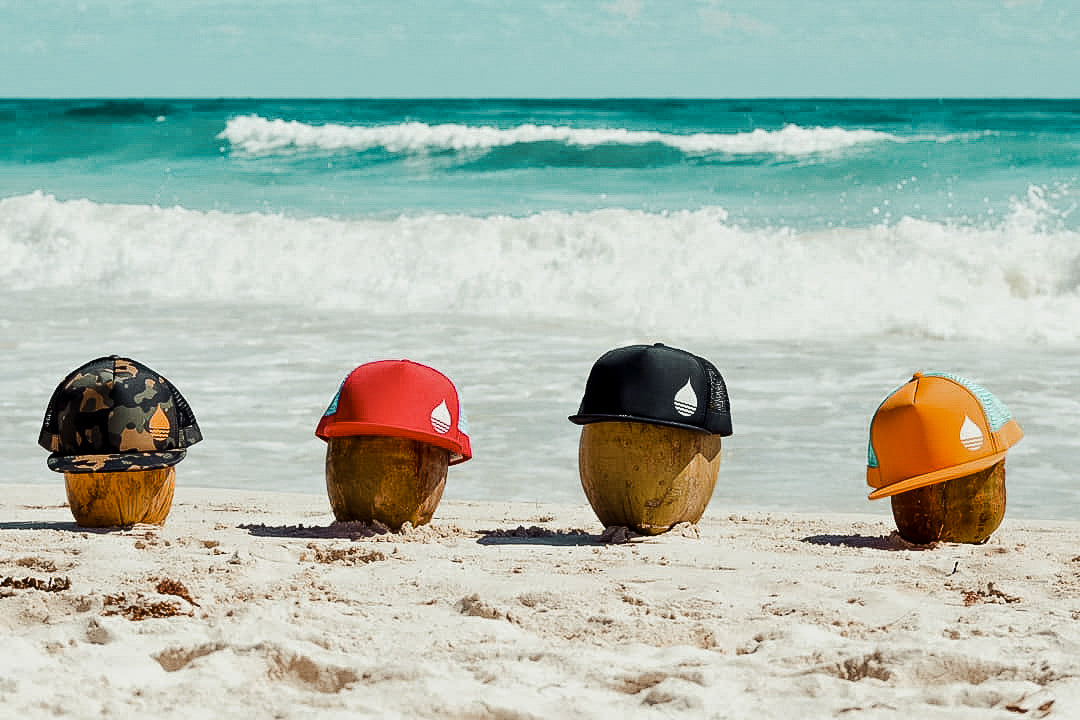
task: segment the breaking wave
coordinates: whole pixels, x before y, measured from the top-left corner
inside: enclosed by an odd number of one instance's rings
[[[810,231],[789,228],[745,229],[731,223],[721,208],[658,214],[618,209],[578,213],[544,212],[521,218],[430,215],[383,220],[300,219],[260,213],[239,214],[61,200],[38,193],[0,200],[0,250],[8,260],[0,269],[0,281],[11,290],[38,291],[65,287],[126,297],[145,295],[233,304],[253,303],[360,309],[373,313],[445,313],[631,327],[642,331],[677,328],[681,332],[744,340],[871,336],[899,333],[925,337],[1074,343],[1080,334],[1080,238],[1075,231],[1043,227],[1043,195],[1035,190],[995,227],[975,228],[907,218],[892,225]]]
[[[736,155],[766,154],[792,156],[831,152],[869,143],[902,141],[898,136],[873,130],[826,127],[806,128],[790,124],[778,130],[757,129],[740,133],[703,133],[681,134],[623,129],[576,128],[547,125],[526,124],[508,128],[412,122],[370,127],[335,124],[316,125],[250,115],[230,119],[225,129],[218,137],[239,151],[254,155],[293,153],[309,151],[334,152],[345,151],[362,152],[379,148],[394,154],[414,154],[447,151],[457,152],[484,151],[515,145],[553,143],[579,148],[590,148],[608,145],[631,147],[646,145],[663,145],[688,155],[712,154],[716,153]]]

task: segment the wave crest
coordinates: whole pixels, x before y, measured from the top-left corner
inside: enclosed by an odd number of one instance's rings
[[[431,215],[383,220],[298,219],[266,214],[233,214],[59,200],[39,193],[0,200],[0,285],[11,290],[46,292],[76,288],[124,298],[141,295],[236,305],[284,303],[295,307],[357,309],[376,314],[417,313],[625,327],[638,331],[751,340],[793,340],[829,337],[871,337],[889,334],[1002,341],[1080,342],[1080,327],[1072,320],[1080,314],[1080,238],[1074,230],[1044,229],[1030,219],[1031,205],[992,228],[970,228],[907,218],[893,225],[808,232],[788,228],[748,229],[731,224],[722,208],[658,214],[616,209],[580,213],[546,212],[522,218]],[[1034,206],[1046,198],[1036,192]]]
[[[678,134],[617,128],[605,129],[526,124],[510,128],[412,122],[369,127],[334,124],[316,125],[250,115],[230,119],[218,137],[242,152],[254,155],[349,151],[362,152],[378,148],[394,154],[417,154],[443,151],[474,152],[521,144],[554,143],[575,147],[664,145],[689,155],[719,153],[735,155],[764,154],[796,156],[835,151],[869,143],[901,140],[897,136],[873,130],[852,130],[835,127],[805,128],[790,124],[778,130],[757,129],[743,133],[708,133]]]

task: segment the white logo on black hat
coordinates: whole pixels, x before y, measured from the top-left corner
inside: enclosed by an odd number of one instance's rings
[[[966,416],[960,430],[959,437],[961,443],[968,451],[975,451],[981,448],[983,444],[984,438],[982,431],[969,417]]]
[[[430,419],[433,429],[440,434],[444,434],[450,430],[452,419],[445,400],[431,411]]]
[[[697,411],[698,403],[698,398],[691,385],[691,379],[688,377],[687,383],[677,392],[674,398],[674,406],[679,415],[686,417],[693,415]]]

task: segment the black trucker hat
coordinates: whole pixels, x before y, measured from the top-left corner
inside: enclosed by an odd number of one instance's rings
[[[635,345],[614,349],[601,356],[592,367],[578,413],[569,417],[570,422],[581,424],[606,421],[633,421],[691,429],[724,436],[732,435],[729,400],[724,380],[714,365],[705,359],[683,350],[657,343],[653,345]]]
[[[174,465],[185,457],[187,447],[200,441],[202,435],[188,403],[166,378],[135,360],[112,355],[90,361],[69,374],[56,388],[48,404],[39,437],[39,445],[52,452],[46,463],[51,470],[68,473],[113,472],[157,469]]]

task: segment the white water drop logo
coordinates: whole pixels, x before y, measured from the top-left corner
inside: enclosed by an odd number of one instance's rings
[[[982,431],[969,417],[965,416],[965,420],[960,429],[959,438],[962,445],[970,451],[976,451],[982,447],[984,439]]]
[[[433,429],[440,434],[445,434],[450,428],[452,419],[445,400],[431,411],[430,419]]]
[[[674,398],[674,406],[679,415],[686,417],[693,415],[696,411],[698,406],[698,398],[691,385],[689,376],[687,382],[677,393]]]

